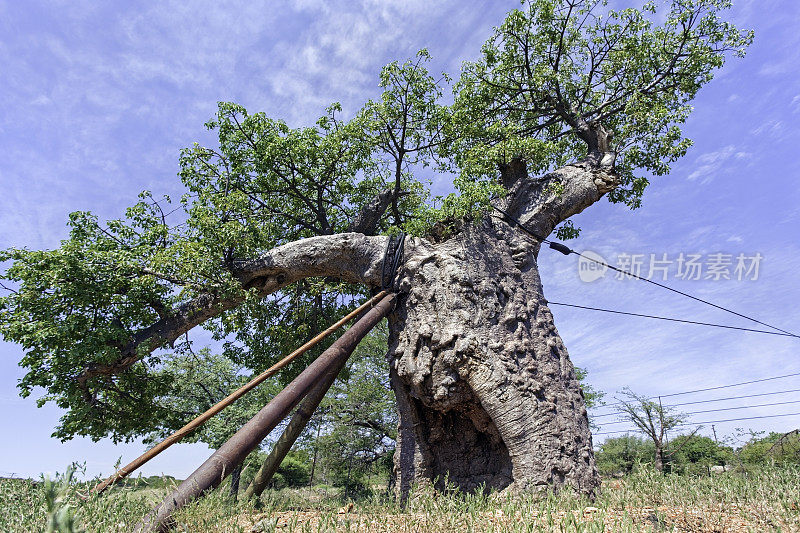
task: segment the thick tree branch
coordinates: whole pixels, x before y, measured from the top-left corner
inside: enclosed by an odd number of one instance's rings
[[[259,297],[264,297],[292,283],[308,277],[332,277],[348,282],[374,286],[380,284],[382,260],[387,238],[382,236],[369,237],[359,233],[345,233],[299,240],[276,248],[257,259],[234,262],[235,274],[245,289],[255,289]],[[91,363],[76,378],[88,402],[95,401],[88,388],[88,381],[99,376],[111,376],[124,371],[156,349],[171,343],[192,328],[225,311],[235,308],[244,301],[244,293],[230,298],[207,292],[199,295],[151,325],[136,332],[128,342],[120,348],[120,358],[110,363]]]
[[[381,218],[386,211],[393,200],[395,192],[392,188],[387,188],[374,197],[369,203],[365,205],[353,219],[350,224],[347,231],[350,232],[361,233],[365,235],[375,235]]]
[[[587,162],[581,162],[565,166],[541,177],[531,177],[518,173],[505,201],[507,211],[542,238],[546,238],[558,224],[589,207],[617,185],[616,176],[613,171]]]

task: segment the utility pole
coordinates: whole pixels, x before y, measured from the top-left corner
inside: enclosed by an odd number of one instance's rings
[[[718,443],[717,434],[716,435],[715,425],[712,424],[712,430],[714,437],[715,443],[719,444]]]
[[[662,429],[664,426],[664,411],[660,395],[658,398],[659,406],[659,416]],[[665,447],[669,445],[669,440],[668,435],[666,430],[664,430],[664,443]]]
[[[660,446],[661,450],[660,449],[661,472],[663,472],[666,466],[664,463],[665,456],[665,452],[668,447],[669,443],[667,432],[665,426],[665,419],[663,407],[660,395],[658,398],[659,408],[658,412],[660,428],[659,427],[661,440]],[[666,456],[668,459],[671,454],[666,454]]]

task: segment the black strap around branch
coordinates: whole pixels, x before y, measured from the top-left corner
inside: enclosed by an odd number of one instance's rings
[[[399,265],[403,262],[404,245],[406,234],[402,232],[398,235],[393,235],[389,238],[383,259],[381,285],[382,290],[387,290],[393,287]]]

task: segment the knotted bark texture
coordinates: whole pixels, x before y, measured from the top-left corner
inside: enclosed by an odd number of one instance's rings
[[[417,243],[413,259],[406,266],[402,286],[408,290],[391,319],[389,355],[392,385],[397,396],[400,424],[395,463],[396,487],[404,495],[413,483],[445,479],[464,490],[473,490],[483,483],[488,488],[534,489],[551,483],[557,488],[567,485],[590,494],[598,484],[585,405],[572,364],[544,299],[532,246],[500,222],[485,220],[479,228],[467,227],[452,239],[436,244]]]
[[[407,244],[410,252],[401,274],[399,303],[390,320],[389,359],[392,385],[397,397],[400,420],[394,472],[397,492],[404,497],[413,484],[435,482],[440,489],[446,481],[470,492],[482,485],[490,489],[534,490],[551,485],[557,490],[566,486],[588,495],[600,484],[593,453],[585,402],[567,351],[557,331],[543,293],[537,265],[538,243],[499,218],[486,217],[482,220],[453,229],[451,237],[435,242],[416,238]],[[503,205],[524,222],[547,236],[557,222],[593,203],[602,195],[606,176],[575,167],[538,180],[521,179]],[[567,187],[557,193],[549,192],[555,180]],[[573,202],[565,202],[574,193]]]

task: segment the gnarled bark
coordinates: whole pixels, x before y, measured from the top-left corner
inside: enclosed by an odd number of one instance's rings
[[[569,485],[588,493],[598,485],[585,406],[567,351],[557,333],[543,295],[535,260],[535,245],[524,241],[505,224],[487,219],[479,225],[466,227],[457,237],[436,245],[416,243],[413,261],[406,264],[401,288],[408,288],[391,319],[389,356],[393,387],[398,399],[400,422],[396,463],[397,486],[402,494],[415,482],[446,477],[462,489],[471,490],[482,484],[499,490],[510,485],[523,490],[552,483],[557,486]]]
[[[539,245],[504,221],[488,217],[479,222],[463,226],[452,238],[436,243],[413,238],[400,283],[401,296],[391,322],[388,354],[392,385],[397,397],[400,420],[395,463],[396,488],[404,496],[413,484],[446,480],[467,491],[478,487],[528,489],[552,485],[558,488],[566,486],[591,494],[598,484],[585,403],[566,349],[556,329],[542,289],[537,264]],[[544,238],[559,222],[591,205],[613,186],[613,175],[586,164],[577,164],[537,179],[528,178],[523,168],[510,166],[503,178],[510,192],[502,207]]]

